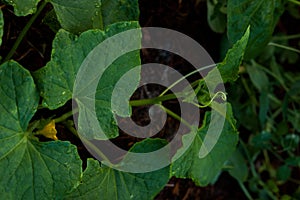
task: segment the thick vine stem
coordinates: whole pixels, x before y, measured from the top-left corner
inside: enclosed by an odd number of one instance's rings
[[[130,106],[143,106],[156,104],[160,103],[164,101],[175,99],[178,97],[174,94],[169,94],[167,95],[161,96],[149,99],[132,100],[129,102]]]
[[[69,117],[74,116],[72,115],[76,113],[80,110],[79,109],[76,109],[72,110],[55,119],[54,119],[56,124],[57,123],[58,123],[66,121]]]

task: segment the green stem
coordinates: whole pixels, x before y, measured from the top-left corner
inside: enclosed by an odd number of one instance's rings
[[[76,113],[80,110],[77,109],[79,108],[72,110],[55,119],[54,119],[56,124],[57,123],[58,123],[66,121],[69,117],[74,116],[72,115]]]
[[[281,107],[274,112],[273,113],[271,117],[275,122],[275,119],[278,115],[282,113],[282,107]]]
[[[278,106],[282,106],[282,102],[276,97],[273,95],[269,94],[268,97],[271,101],[274,101],[272,102],[278,105]]]
[[[208,69],[217,65],[218,64],[211,64],[213,65],[209,65],[195,70],[186,75],[179,79],[175,82],[162,92],[159,96],[163,96],[166,93],[172,88],[180,82],[190,76],[198,72]]]
[[[169,94],[167,95],[161,96],[149,99],[133,100],[129,102],[130,106],[141,106],[157,104],[162,102],[163,101],[171,100],[173,99],[177,99],[177,96],[174,94]]]
[[[273,77],[281,84],[283,88],[287,91],[289,90],[287,86],[285,85],[284,80],[283,80],[278,76],[274,73],[266,68],[259,65],[258,66],[259,68],[264,71],[268,74]]]
[[[271,42],[267,45],[273,46],[284,49],[295,52],[300,54],[300,50],[299,50],[295,48],[283,45]]]
[[[296,0],[289,0],[290,2],[296,4],[296,5],[300,5],[300,2]]]
[[[40,120],[36,120],[36,121],[31,122],[28,127],[27,132],[32,133],[35,128],[37,128],[40,122]]]
[[[271,39],[274,41],[278,41],[287,40],[300,38],[300,34],[297,34],[293,35],[289,35],[279,36],[275,36]]]
[[[269,197],[273,200],[277,200],[276,196],[274,196],[272,192],[271,192],[269,188],[263,181],[259,180],[258,182],[261,187],[263,187],[263,188],[266,192]]]
[[[245,79],[246,78],[241,77],[241,80],[244,87],[252,102],[255,106],[258,106],[258,103],[256,99],[254,94],[253,94],[251,89],[249,87]]]
[[[83,137],[80,137],[80,136],[77,131],[73,126],[66,122],[65,125],[72,134],[81,140],[84,144],[89,146],[89,148],[93,150],[96,153],[105,161],[106,161],[105,164],[112,165],[113,165],[110,161],[106,156],[106,155],[99,150],[99,148],[98,148],[90,141]],[[66,115],[70,113],[71,112],[69,112],[62,116],[68,116]],[[78,112],[78,109],[75,110]],[[103,162],[102,160],[101,162]]]
[[[263,153],[265,161],[266,167],[268,171],[270,176],[273,178],[275,178],[276,175],[271,163],[270,160],[267,150],[263,150]]]
[[[192,130],[193,128],[190,124],[178,115],[172,111],[162,105],[160,105],[158,106],[162,109],[168,114],[175,119],[176,119],[181,122]]]
[[[71,125],[67,122],[63,123],[65,126],[65,128],[66,126],[68,130],[75,136],[80,139],[79,135],[78,134],[76,129]]]
[[[241,140],[240,141],[241,146],[243,149],[245,154],[248,161],[250,165],[250,170],[252,174],[253,177],[258,178],[259,178],[259,176],[256,171],[254,163],[255,159],[252,159],[248,150],[245,143]]]
[[[34,22],[46,5],[48,3],[45,1],[43,1],[40,6],[36,12],[30,19],[21,32],[13,46],[5,58],[3,62],[5,62],[11,59],[17,49],[25,36],[30,28]]]
[[[246,187],[245,186],[241,181],[238,181],[240,187],[243,191],[246,196],[249,200],[253,200],[253,199],[250,194]]]
[[[113,165],[110,161],[102,151],[100,151],[98,147],[97,147],[91,142],[83,137],[80,137],[80,138],[86,146],[87,144],[90,149],[91,149],[103,159],[101,162],[102,163],[108,166],[109,168],[109,166],[113,166],[114,164]]]

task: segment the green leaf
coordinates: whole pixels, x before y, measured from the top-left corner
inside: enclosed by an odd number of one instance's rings
[[[125,23],[120,23],[110,26],[106,31],[96,30],[90,30],[83,33],[78,37],[64,30],[60,30],[57,34],[54,40],[51,59],[46,66],[35,72],[34,73],[34,77],[38,84],[39,89],[43,98],[43,105],[48,108],[53,110],[63,106],[66,102],[72,98],[73,85],[75,80],[76,75],[82,63],[87,56],[96,46],[107,38],[113,35],[123,31],[138,27],[137,22],[127,22]]]
[[[153,199],[156,195],[167,183],[169,179],[169,166],[156,171],[145,173],[129,173],[120,171],[104,166],[99,165],[99,162],[92,159],[88,159],[88,164],[86,169],[83,174],[82,178],[81,183],[75,190],[66,197],[66,199],[86,199],[97,198],[101,197],[103,199]],[[139,152],[144,152],[150,150],[153,146],[157,147],[158,146],[162,147],[162,146],[166,145],[166,141],[159,139],[147,139],[143,141],[136,144],[132,147],[130,151]],[[144,147],[148,148],[146,151]]]
[[[2,40],[4,28],[4,22],[2,10],[0,10],[0,46],[2,44]]]
[[[286,181],[290,178],[291,174],[291,170],[287,165],[283,165],[279,167],[276,172],[277,172],[277,179],[281,181]]]
[[[72,98],[73,87],[77,73],[82,63],[90,52],[103,41],[111,36],[121,32],[139,27],[138,22],[121,22],[107,27],[106,31],[96,30],[90,30],[83,33],[78,37],[70,33],[63,30],[59,31],[54,41],[51,61],[46,66],[34,73],[35,78],[38,84],[43,100],[43,105],[51,109],[55,109],[63,106],[66,102]],[[118,136],[118,128],[113,115],[120,112],[111,109],[111,98],[115,85],[122,76],[136,66],[140,66],[139,50],[122,55],[116,60],[106,69],[104,65],[99,67],[103,74],[97,87],[95,96],[89,98],[95,98],[96,102],[96,113],[102,129],[108,138],[112,138]],[[91,111],[86,106],[86,102],[83,102],[81,98],[76,100],[80,109],[79,115],[79,127],[92,123],[86,116],[91,116]],[[131,90],[126,94],[120,94],[119,99],[126,102],[128,93],[133,92],[137,86],[139,81],[139,71],[136,69],[127,85],[122,86],[124,89]],[[103,139],[103,133],[95,132],[91,125],[89,130],[82,130],[81,134],[90,139]],[[89,87],[94,82],[95,71],[91,70],[90,76],[85,78],[82,83],[81,90],[86,91],[85,87]],[[127,106],[127,113],[123,110],[120,114],[123,116],[130,116],[129,106]],[[114,54],[116,52],[104,52],[104,55]],[[94,60],[98,64],[106,62],[101,60]],[[125,41],[117,45],[125,45],[129,43]],[[99,55],[96,59],[102,58]],[[140,36],[138,36],[137,41]]]
[[[124,21],[138,21],[139,17],[138,0],[96,0],[91,2],[90,0],[50,0],[54,8],[62,27],[67,30],[73,33],[79,33],[87,30],[97,28],[104,30],[109,25],[117,22]]]
[[[259,99],[259,116],[260,124],[261,124],[263,128],[265,124],[267,119],[267,115],[269,110],[269,103],[270,105],[269,100],[268,93],[264,92],[260,94]]]
[[[270,147],[271,143],[272,136],[270,132],[266,131],[262,131],[262,132],[254,136],[251,141],[251,144],[257,148],[264,149],[268,149]]]
[[[51,9],[50,11],[46,13],[45,17],[43,18],[42,22],[48,26],[54,33],[57,33],[61,27],[60,23],[58,21],[57,16],[54,10],[55,9]]]
[[[211,29],[216,32],[219,33],[224,33],[226,29],[227,17],[225,12],[226,8],[226,1],[224,0],[219,0],[216,2],[212,0],[208,0],[207,3],[207,15],[208,23]]]
[[[219,70],[220,73],[223,81],[223,83],[236,81],[235,80],[239,77],[238,76],[239,67],[243,59],[244,53],[245,50],[247,45],[250,32],[250,28],[248,26],[248,28],[243,36],[235,43],[231,49],[229,49],[224,60],[219,64],[218,64],[217,68],[216,68],[209,72],[207,76],[205,77],[206,81],[212,81],[217,80],[219,79],[214,77],[217,75],[216,70]]]
[[[0,92],[1,100],[0,105],[1,113],[0,117],[1,127],[1,131],[6,131],[10,132],[17,133],[21,131],[26,131],[29,122],[36,111],[38,105],[39,99],[38,93],[35,86],[32,78],[29,72],[23,68],[17,63],[13,61],[9,61],[1,65],[0,70]]]
[[[198,98],[198,102],[204,105],[208,104],[211,99],[211,95],[208,91],[208,87],[212,89],[209,90],[216,90],[210,86],[215,87],[221,83],[234,82],[238,77],[239,67],[243,59],[244,52],[247,44],[250,32],[249,33],[250,29],[248,28],[243,37],[233,45],[233,47],[227,51],[226,57],[224,59],[221,63],[217,65],[217,67],[210,71],[205,78],[200,81],[195,91],[191,91],[193,95],[189,94],[189,91],[185,92],[184,99],[185,102],[194,102],[194,98],[193,94],[196,92]],[[222,79],[220,81],[220,74]]]
[[[39,97],[31,74],[16,62],[10,61],[0,66],[0,94],[1,98],[0,107],[0,147],[0,174],[1,178],[0,183],[0,195],[1,199],[8,197],[12,199],[51,199],[58,198],[72,189],[77,184],[81,170],[81,161],[76,151],[76,147],[67,142],[63,142],[59,141],[55,142],[40,143],[27,129],[29,122],[36,111],[39,101]]]
[[[290,157],[286,159],[285,163],[288,165],[295,167],[300,167],[300,156],[293,156],[295,157]]]
[[[251,61],[251,65],[246,65],[246,68],[248,73],[250,77],[250,79],[255,87],[260,91],[258,92],[267,92],[269,89],[269,81],[268,77],[265,72],[264,70],[263,72],[263,66],[260,65],[254,61]]]
[[[198,131],[196,136],[193,142],[184,154],[173,163],[172,168],[172,174],[179,178],[191,178],[197,185],[204,186],[208,184],[213,181],[215,177],[220,171],[224,165],[224,164],[232,154],[238,141],[238,133],[235,127],[235,121],[231,110],[231,106],[228,104],[227,112],[227,116],[225,122],[222,132],[217,142],[210,152],[203,158],[199,158],[199,152],[202,145],[208,129],[210,124],[211,117],[211,113],[207,112],[204,119],[202,127]],[[193,133],[189,133],[191,134],[184,135],[182,139],[183,141],[183,146],[186,146],[188,141]],[[218,119],[223,117],[224,115],[218,114]]]
[[[228,170],[229,174],[233,177],[240,182],[243,182],[247,180],[248,174],[248,167],[245,159],[239,150],[238,148],[232,155],[230,159],[229,160],[229,165],[232,165],[232,168]]]
[[[251,61],[251,65],[246,64],[246,68],[249,75],[250,79],[253,84],[258,90],[260,92],[259,101],[260,105],[259,110],[259,116],[260,124],[261,124],[263,128],[267,118],[267,114],[269,110],[269,99],[268,94],[270,86],[269,80],[267,75],[265,71],[263,70],[263,66],[261,66],[257,63],[255,61]]]
[[[245,56],[246,59],[250,59],[258,55],[264,48],[270,40],[278,20],[284,10],[284,0],[270,0],[266,1],[256,0],[228,0],[227,10],[228,16],[228,22],[227,33],[230,41],[233,43],[239,39],[250,24],[251,28],[251,32]]]
[[[35,13],[36,11],[37,4],[38,4],[40,0],[6,0],[6,2],[14,7],[14,12],[16,16],[24,16]]]

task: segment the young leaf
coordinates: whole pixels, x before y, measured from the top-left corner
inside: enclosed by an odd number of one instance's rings
[[[155,196],[167,183],[169,179],[169,166],[159,170],[147,173],[128,173],[120,171],[104,166],[99,165],[99,162],[92,159],[88,159],[88,164],[86,169],[83,174],[82,178],[81,183],[78,187],[65,198],[68,199],[89,199],[102,197],[100,198],[105,199],[153,199]],[[143,147],[148,147],[148,151],[154,144],[162,147],[167,143],[160,139],[147,139],[143,141],[136,144],[132,147],[130,151],[139,152],[144,152]]]
[[[273,33],[275,27],[279,18],[284,10],[284,0],[270,0],[266,1],[258,0],[228,0],[227,11],[228,16],[227,21],[228,22],[227,33],[230,41],[233,43],[239,39],[250,24],[251,28],[251,32],[249,41],[245,55],[245,59],[250,59],[258,55],[262,51],[269,41]]]
[[[109,25],[117,22],[126,21],[137,21],[139,17],[138,0],[96,0],[92,2],[89,0],[50,0],[54,8],[61,25],[64,29],[69,31],[73,33],[80,33],[89,29],[93,29],[95,28],[104,30]]]
[[[69,191],[77,184],[81,170],[81,161],[76,151],[76,147],[67,142],[54,142],[40,143],[26,130],[29,122],[36,111],[39,101],[39,97],[33,80],[29,72],[23,68],[16,62],[10,61],[0,66],[0,94],[1,98],[0,107],[0,167],[0,186],[0,198],[10,197],[12,199],[20,199],[24,198],[29,199],[50,199],[59,198]]]
[[[173,163],[172,168],[172,174],[179,178],[191,178],[197,185],[204,186],[208,184],[214,180],[215,176],[219,173],[223,166],[225,162],[232,154],[238,141],[238,133],[235,127],[235,121],[231,110],[231,106],[228,104],[227,112],[227,116],[225,122],[222,132],[218,141],[210,152],[203,158],[199,158],[199,151],[203,143],[203,140],[206,135],[208,129],[210,124],[211,112],[206,113],[203,123],[202,127],[198,131],[196,136],[193,142],[184,154],[177,160]],[[183,145],[186,145],[186,140],[188,142],[190,135],[194,133],[189,133],[191,134],[184,135],[182,139],[183,141]],[[220,113],[218,117],[223,117]]]
[[[38,4],[40,0],[6,0],[6,2],[10,4],[10,5],[14,7],[14,11],[15,15],[20,16],[24,16],[35,13],[37,5]]]
[[[205,78],[206,83],[207,82],[211,82],[219,79],[214,77],[217,75],[219,74],[215,72],[218,70],[221,75],[223,83],[230,82],[234,82],[238,77],[238,75],[239,67],[243,59],[244,54],[248,41],[250,32],[250,28],[248,26],[248,28],[242,37],[235,43],[231,49],[229,49],[224,60],[215,68],[211,71],[208,74]]]
[[[99,44],[106,39],[111,36],[124,31],[139,27],[138,22],[122,22],[108,26],[105,31],[97,30],[90,30],[83,33],[78,37],[63,30],[59,31],[54,41],[51,61],[44,67],[33,74],[38,84],[41,95],[43,98],[43,105],[51,109],[55,109],[63,105],[72,98],[73,87],[77,73],[82,63],[90,52]],[[118,136],[118,128],[116,124],[114,116],[115,112],[111,108],[111,98],[114,87],[120,78],[128,71],[135,67],[140,65],[139,51],[133,51],[121,56],[105,69],[106,66],[100,66],[102,71],[107,70],[103,74],[98,85],[95,96],[90,97],[96,99],[96,110],[98,119],[101,124],[101,127],[107,137],[111,138]],[[81,121],[83,115],[90,115],[89,110],[80,100],[76,100],[80,109],[79,115],[79,128],[82,124],[91,123],[91,121]],[[103,139],[102,133],[97,133],[92,130],[83,130],[82,134],[89,138],[99,139]],[[85,90],[86,85],[93,84],[95,73],[92,69],[91,75],[82,80],[82,90]],[[129,82],[131,83],[130,88],[136,88],[139,82],[139,71],[136,71]],[[126,96],[120,95],[120,99],[126,99]],[[130,116],[130,111],[127,111],[127,116]],[[107,52],[106,55],[112,52]]]

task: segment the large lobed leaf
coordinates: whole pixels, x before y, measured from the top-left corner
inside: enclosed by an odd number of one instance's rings
[[[51,0],[51,2],[54,7],[56,14],[61,25],[64,29],[69,31],[73,33],[79,33],[91,29],[96,28],[104,30],[109,25],[117,22],[126,21],[137,21],[139,16],[138,1],[136,0],[96,0],[92,1],[88,0]]]
[[[279,18],[284,10],[284,0],[268,0],[264,1],[260,0],[228,0],[227,11],[228,16],[227,17],[228,27],[227,32],[230,42],[234,43],[240,38],[249,25],[251,26],[251,32],[249,41],[247,49],[245,55],[246,55],[246,59],[250,59],[258,55],[262,51],[269,41],[273,33],[275,27]]]
[[[101,197],[101,199],[137,199],[135,200],[144,199],[153,199],[155,196],[167,183],[169,179],[169,166],[156,171],[145,173],[128,173],[120,171],[104,166],[99,165],[99,162],[88,158],[88,164],[86,170],[84,171],[80,185],[65,198],[68,199],[90,199],[97,198]],[[147,139],[134,145],[130,150],[131,151],[142,153],[151,150],[157,150],[152,147],[162,147],[166,145],[166,141],[159,139]]]
[[[76,147],[67,142],[51,142],[41,143],[27,131],[27,126],[37,109],[39,101],[39,96],[30,73],[15,62],[9,61],[0,66],[0,94],[1,98],[0,107],[0,174],[0,196],[2,200],[7,198],[14,199],[54,199],[62,196],[73,188],[77,184],[81,170],[81,161],[76,151]]]
[[[202,126],[198,131],[193,142],[184,154],[177,160],[173,163],[172,168],[172,175],[173,175],[179,178],[191,178],[197,185],[204,186],[208,184],[213,181],[222,168],[224,164],[228,159],[234,151],[238,140],[238,133],[235,127],[235,122],[231,108],[231,107],[228,103],[227,108],[227,114],[224,126],[220,136],[217,142],[210,152],[205,157],[201,158],[199,156],[199,152],[202,145],[208,129],[210,123],[216,123],[217,119],[225,117],[221,114],[217,114],[216,121],[211,122],[211,113],[209,112],[206,113]],[[187,146],[188,142],[194,133],[190,133],[183,136],[182,140],[183,142],[183,146]],[[209,149],[211,148],[207,147]]]
[[[38,84],[43,100],[43,105],[51,109],[59,108],[72,98],[73,88],[77,73],[82,63],[91,51],[98,45],[106,39],[118,33],[139,27],[138,22],[121,22],[108,26],[105,31],[97,30],[90,30],[82,33],[79,37],[61,29],[54,40],[52,57],[50,62],[44,67],[33,74]],[[103,74],[100,80],[95,94],[91,93],[91,98],[95,98],[97,116],[103,131],[109,139],[118,136],[118,128],[116,124],[114,116],[115,112],[111,108],[111,97],[115,85],[124,74],[136,66],[140,66],[139,50],[122,55],[116,60],[106,69],[103,63],[100,67],[102,71],[106,70]],[[79,113],[79,129],[83,124],[94,123],[89,120],[90,110],[84,105],[87,103],[77,99],[78,106],[81,109]],[[93,130],[84,129],[79,132],[89,139],[103,139],[102,133],[98,133]],[[136,88],[139,81],[139,73],[137,70],[135,75],[131,77],[130,86],[124,86],[124,90],[128,88]],[[82,83],[82,90],[85,90],[85,85],[93,84],[95,71],[91,71],[90,77],[85,77]],[[95,63],[98,65],[107,61],[97,60]],[[122,42],[115,45],[126,45],[128,41]],[[115,52],[103,52],[104,56]],[[129,98],[121,95],[124,100]],[[130,115],[129,111],[126,115]],[[88,127],[94,127],[92,125]]]

